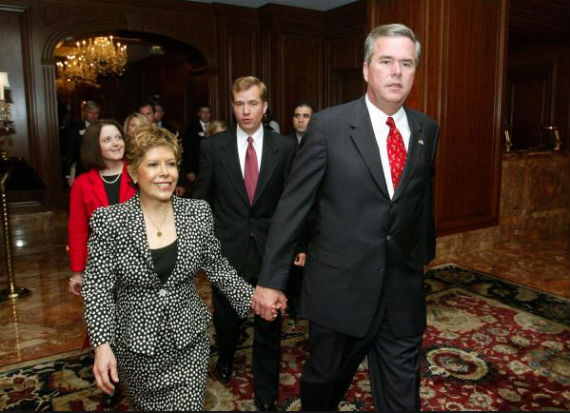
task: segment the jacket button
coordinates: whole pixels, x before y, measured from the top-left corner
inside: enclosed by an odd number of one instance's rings
[[[387,241],[390,241],[391,240],[391,236],[389,235],[387,235],[386,238]]]
[[[158,294],[160,295],[158,296],[165,297],[168,293],[166,289],[161,289],[162,290],[159,290]]]

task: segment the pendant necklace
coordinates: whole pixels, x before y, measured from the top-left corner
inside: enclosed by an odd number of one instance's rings
[[[122,175],[122,171],[118,173],[118,175],[110,180],[107,180],[103,174],[99,170],[99,174],[104,183],[108,184],[112,184],[116,183],[121,176]]]
[[[156,236],[160,238],[163,234],[161,230],[161,229],[165,222],[169,212],[170,208],[167,208],[164,215],[160,225],[156,225],[153,220],[152,220],[148,214],[146,216],[150,222],[155,228],[157,232],[156,231]],[[144,215],[144,210],[143,213]]]

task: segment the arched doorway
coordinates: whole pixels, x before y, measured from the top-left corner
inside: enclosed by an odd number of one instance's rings
[[[82,33],[72,36],[67,36],[59,41],[54,49],[54,60],[61,61],[70,53],[74,52],[76,42],[97,36],[113,35],[114,41],[127,46],[127,63],[121,75],[101,75],[94,81],[67,83],[57,71],[55,82],[58,107],[58,114],[60,158],[62,159],[62,174],[65,174],[64,160],[68,138],[65,131],[66,124],[81,121],[81,105],[88,100],[97,101],[101,106],[101,117],[111,118],[121,122],[144,102],[160,102],[166,113],[165,118],[182,134],[197,112],[197,108],[204,103],[210,103],[211,70],[206,57],[196,48],[178,40],[165,36],[151,33],[121,30],[110,31],[112,32]],[[64,182],[64,194],[67,188]]]

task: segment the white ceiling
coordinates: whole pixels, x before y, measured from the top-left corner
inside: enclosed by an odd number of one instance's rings
[[[309,9],[321,11],[325,11],[333,9],[346,4],[352,3],[359,0],[271,0],[267,1],[263,0],[186,0],[203,3],[220,3],[246,7],[253,8],[258,8],[270,3]]]

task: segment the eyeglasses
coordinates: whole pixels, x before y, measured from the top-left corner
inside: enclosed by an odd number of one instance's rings
[[[295,113],[293,116],[294,118],[299,119],[302,117],[302,118],[309,119],[311,118],[311,115],[309,114],[305,114]]]

